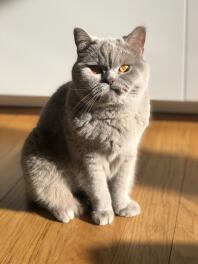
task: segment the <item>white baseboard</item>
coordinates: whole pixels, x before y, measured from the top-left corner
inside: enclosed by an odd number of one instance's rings
[[[151,100],[151,108],[152,112],[174,113],[198,113],[198,102],[189,102],[169,101],[165,101]],[[49,99],[49,97],[47,96],[18,96],[0,95],[0,106],[7,106],[28,107],[43,107]]]

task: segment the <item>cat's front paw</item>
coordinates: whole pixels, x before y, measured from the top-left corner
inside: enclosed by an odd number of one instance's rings
[[[59,222],[67,223],[74,218],[75,215],[73,210],[72,209],[68,209],[66,210],[54,210],[53,213],[57,220],[61,221]]]
[[[78,201],[79,200],[75,199],[71,202],[70,200],[70,204],[67,204],[67,206],[56,208],[53,209],[52,212],[56,219],[60,221],[60,222],[67,223],[71,220],[76,216],[82,215],[83,211],[84,211],[82,206],[81,205]]]
[[[112,211],[93,211],[92,214],[92,218],[95,224],[102,225],[111,224],[113,222],[114,216],[114,212]]]
[[[120,216],[128,217],[132,217],[140,214],[141,210],[141,209],[138,203],[133,200],[131,200],[129,204],[125,207],[121,209],[117,210],[116,209],[116,214]]]

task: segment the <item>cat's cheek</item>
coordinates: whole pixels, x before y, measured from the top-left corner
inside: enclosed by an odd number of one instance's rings
[[[101,78],[101,74],[97,74],[93,72],[92,71],[92,70],[87,67],[86,67],[82,69],[82,75],[88,80],[96,81],[100,82]]]
[[[99,83],[101,80],[101,74],[93,74],[93,78]]]

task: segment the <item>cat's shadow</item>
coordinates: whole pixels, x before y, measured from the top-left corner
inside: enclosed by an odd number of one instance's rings
[[[161,263],[178,263],[174,261],[177,261],[180,263],[197,263],[198,256],[197,252],[198,248],[197,244],[189,243],[174,243],[174,245],[170,242],[165,243],[161,242],[153,243],[143,242],[139,243],[135,241],[131,242],[123,242],[122,240],[117,243],[111,243],[107,245],[102,247],[98,247],[90,248],[89,253],[91,260],[93,264],[99,264],[104,263],[102,264],[114,263],[131,264],[150,263],[154,264]]]

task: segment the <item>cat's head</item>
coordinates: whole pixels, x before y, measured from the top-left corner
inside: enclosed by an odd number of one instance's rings
[[[77,48],[77,53],[78,55],[77,60],[73,67],[72,74],[73,81],[75,86],[75,90],[81,98],[85,97],[85,101],[89,102],[89,97],[93,103],[122,104],[138,99],[144,92],[148,85],[149,73],[148,66],[143,57],[145,39],[146,35],[146,31],[144,27],[136,27],[130,34],[119,39],[102,39],[90,36],[89,34],[82,29],[78,28],[74,28],[74,37]]]

